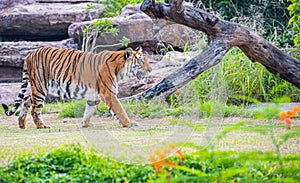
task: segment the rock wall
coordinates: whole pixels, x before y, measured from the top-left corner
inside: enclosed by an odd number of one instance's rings
[[[99,15],[104,11],[103,5],[99,4],[95,4],[97,9],[93,9],[88,13],[85,9],[88,3],[86,2],[71,3],[71,1],[59,2],[50,0],[43,2],[36,2],[32,3],[32,1],[26,3],[27,5],[21,4],[17,4],[18,1],[11,1],[3,0],[2,3],[5,3],[8,8],[4,9],[0,12],[0,40],[5,41],[25,40],[29,41],[54,40],[56,41],[68,38],[67,30],[70,24],[94,19],[99,17]],[[8,4],[4,2],[11,2],[11,4],[7,5]]]
[[[183,47],[186,43],[193,44],[197,41],[196,37],[203,36],[199,32],[185,26],[177,24],[171,24],[163,20],[153,20],[150,18],[140,10],[140,5],[128,5],[123,8],[121,15],[113,18],[108,19],[113,22],[115,28],[118,28],[120,31],[117,37],[110,33],[106,33],[98,36],[96,39],[96,43],[101,46],[94,52],[98,52],[102,50],[116,50],[122,47],[120,40],[124,37],[130,38],[130,42],[152,40],[158,40],[164,42],[170,43],[172,45],[179,47]],[[83,36],[83,31],[84,27],[93,23],[93,21],[83,21],[85,22],[74,23],[70,25],[68,31],[69,37],[73,38],[81,47],[84,34]],[[88,43],[90,48],[92,43]]]
[[[74,42],[74,40],[69,38],[68,33],[68,27],[73,23],[96,19],[103,13],[105,7],[101,4],[95,3],[98,0],[1,0],[0,3],[0,82],[8,82],[19,81],[21,77],[22,67],[26,55],[33,50],[43,46],[48,46],[65,47],[78,49],[78,44]],[[87,4],[89,4],[92,3],[97,7],[87,12],[86,10]]]

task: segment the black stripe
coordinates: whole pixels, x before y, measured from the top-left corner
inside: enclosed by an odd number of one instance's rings
[[[68,54],[63,61],[62,59],[61,62],[62,64],[58,72],[59,76],[61,74],[63,67],[64,69],[64,64],[65,62],[69,62],[70,55],[71,57],[72,55],[75,50],[70,51],[72,52],[68,52]]]
[[[83,93],[81,95],[83,99],[87,91],[88,87],[86,86],[85,85],[85,89]]]
[[[105,87],[107,89],[112,93],[115,94],[105,83],[102,79],[101,74],[100,72],[99,77],[101,82]]]
[[[120,55],[116,53],[112,53],[111,55],[106,61],[110,60],[112,62],[116,61],[116,57],[118,57]],[[112,59],[112,56],[116,56],[114,57]]]
[[[75,79],[77,73],[76,70],[77,65],[83,53],[84,52],[79,52],[81,53],[78,53],[73,63],[72,68],[72,72],[74,76]]]
[[[71,78],[70,79],[67,83],[66,90],[68,97],[68,98],[72,98],[69,96],[71,96],[70,92]]]
[[[107,68],[109,72],[110,77],[109,75],[109,77],[111,84],[112,82],[113,87],[116,87],[115,83],[116,83],[114,80],[114,78],[112,74],[109,66],[107,62],[106,63]]]
[[[42,53],[40,53],[42,50],[42,48],[37,50],[36,58],[33,58],[35,62],[32,62],[36,64],[36,67],[35,67],[33,72],[37,73],[35,74],[35,78],[31,78],[34,80],[32,80],[34,83],[37,89],[40,86],[37,84],[41,84],[42,82],[40,75],[40,71],[39,73],[40,70],[38,69],[39,67],[39,61],[40,63],[42,59],[41,57]]]
[[[22,99],[24,98],[24,94],[20,93],[19,93],[18,97]]]
[[[43,104],[38,104],[40,105],[36,105],[36,108],[42,108],[43,106]]]
[[[62,49],[58,57],[55,61],[54,63],[53,61],[54,66],[52,66],[52,71],[54,72],[54,76],[52,77],[56,78],[58,76],[56,72],[57,68],[59,67],[61,63],[61,59],[63,56],[66,50],[64,49]]]
[[[48,60],[48,55],[51,50],[52,52],[52,48],[49,47],[49,48],[45,50],[44,54],[44,58],[45,58],[42,62],[43,73],[43,77],[44,85],[45,89],[48,90],[47,83],[49,82],[47,82],[49,78],[48,79],[46,75],[47,73],[48,72],[49,72],[47,67],[46,69],[47,62],[51,61],[50,60],[49,58]]]
[[[33,97],[37,98],[41,100],[43,100],[45,99],[41,97],[33,93],[32,92]]]
[[[63,81],[64,83],[67,78],[69,74],[69,70],[71,69],[71,64],[75,63],[74,62],[74,59],[70,59],[73,58],[71,57],[75,55],[75,59],[78,54],[78,53],[75,52],[75,49],[71,54],[69,59],[68,62],[68,66],[67,64],[66,69],[63,77]]]

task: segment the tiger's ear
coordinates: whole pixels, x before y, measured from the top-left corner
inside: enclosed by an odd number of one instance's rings
[[[124,59],[127,60],[127,59],[132,57],[133,53],[133,52],[132,48],[127,48],[124,52]]]
[[[135,49],[135,51],[140,52],[142,52],[142,48],[143,47],[139,46]]]

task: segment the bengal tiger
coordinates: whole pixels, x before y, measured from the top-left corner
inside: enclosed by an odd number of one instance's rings
[[[131,127],[138,124],[131,121],[122,107],[117,97],[118,89],[118,81],[127,78],[137,77],[139,79],[143,79],[147,73],[152,70],[148,62],[148,58],[143,53],[141,47],[135,50],[130,48],[120,51],[103,51],[97,54],[87,53],[77,50],[65,48],[47,47],[42,47],[31,52],[25,59],[22,76],[22,83],[20,91],[17,98],[14,102],[11,111],[6,104],[2,104],[6,115],[10,116],[15,113],[17,109],[21,106],[20,114],[18,119],[20,128],[24,129],[26,126],[26,118],[28,110],[32,106],[31,114],[34,122],[37,128],[50,128],[50,126],[46,125],[42,118],[41,111],[47,94],[51,94],[66,99],[87,99],[86,106],[81,125],[83,127],[89,127],[94,125],[89,121],[101,101],[103,101],[117,121],[124,127]],[[25,96],[27,90],[28,82],[30,82],[31,90],[31,95]]]

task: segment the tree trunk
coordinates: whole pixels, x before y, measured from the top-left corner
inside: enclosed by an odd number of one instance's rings
[[[204,71],[219,63],[228,50],[235,46],[241,49],[252,62],[259,62],[265,66],[267,70],[274,74],[279,74],[280,77],[300,88],[300,61],[286,54],[278,48],[259,36],[254,32],[242,25],[222,20],[215,16],[199,9],[194,8],[190,6],[185,6],[183,0],[172,0],[169,4],[157,2],[153,0],[144,0],[140,9],[152,18],[160,18],[177,23],[185,25],[203,32],[208,35],[208,44],[199,55],[193,58],[180,68],[163,79],[153,87],[137,95],[122,99],[126,101],[133,99],[144,100],[149,100],[156,96],[166,97],[168,96],[188,82],[195,78]]]

